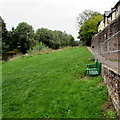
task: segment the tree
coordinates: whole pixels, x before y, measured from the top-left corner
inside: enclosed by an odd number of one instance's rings
[[[11,43],[15,45],[16,43],[16,49],[17,49],[24,54],[25,53],[26,53],[28,49],[29,49],[35,45],[34,35],[34,31],[31,25],[30,25],[25,22],[20,22],[16,28],[16,30],[15,28],[12,32],[12,35],[14,39],[14,43]]]
[[[99,14],[100,16],[100,13],[90,10],[85,10],[81,13],[79,13],[79,16],[77,18],[78,27],[80,28],[84,23],[85,22],[91,18],[91,17]]]
[[[98,22],[102,20],[103,18],[103,17],[100,13],[96,14],[96,11],[94,15],[93,13],[93,16],[84,22],[84,23],[80,28],[79,33],[78,31],[79,35],[78,37],[82,42],[83,40],[83,44],[89,46],[91,45],[91,40],[94,35],[98,32],[98,25],[97,27]]]
[[[53,39],[53,34],[52,30],[49,30],[45,28],[41,28],[37,29],[37,30],[35,34],[35,40],[43,43],[47,46],[51,47],[52,49]]]
[[[2,30],[2,52],[5,52],[9,50],[9,33],[6,27],[6,24],[2,18],[0,16],[0,23]]]
[[[69,35],[65,32],[64,32],[57,30],[54,31],[43,28],[39,29],[38,29],[35,34],[35,37],[36,41],[42,42],[43,43],[53,49],[59,49],[60,47],[67,46],[72,44],[73,46],[73,43],[74,39],[72,35]]]

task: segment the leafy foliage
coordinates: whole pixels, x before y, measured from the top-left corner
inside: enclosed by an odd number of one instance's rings
[[[5,54],[12,53],[17,53],[19,52],[24,54],[25,53],[30,50],[31,51],[37,51],[37,48],[40,48],[41,46],[41,44],[49,47],[50,48],[54,49],[58,49],[65,46],[75,46],[79,45],[78,42],[75,41],[72,35],[65,33],[67,32],[58,31],[54,30],[56,31],[49,30],[45,28],[41,28],[37,29],[35,33],[32,26],[25,22],[20,22],[16,28],[13,27],[11,31],[8,31],[6,28],[6,24],[5,24],[3,19],[1,17],[0,19],[2,22],[2,36],[3,40],[2,44],[3,48],[3,53]],[[39,44],[40,46],[38,46]]]
[[[83,44],[89,46],[91,45],[91,40],[94,35],[98,32],[98,25],[97,27],[98,22],[102,20],[103,18],[103,17],[100,13],[94,12],[91,13],[90,11],[90,16],[89,14],[84,14],[87,16],[88,15],[88,16],[84,21],[84,23],[81,22],[81,26],[79,32],[78,31],[79,35],[78,37],[82,42],[83,40]]]
[[[19,23],[17,27],[16,28],[15,30],[13,27],[11,31],[9,31],[6,29],[6,25],[2,19],[2,45],[3,53],[8,53],[10,51],[18,51],[22,53],[26,53],[26,51],[32,47],[34,45],[35,45],[34,35],[34,31],[31,25],[28,24],[24,22]]]
[[[55,31],[50,30],[43,28],[39,29],[38,28],[35,34],[35,36],[36,42],[38,39],[38,41],[43,43],[51,48],[55,49],[59,49],[60,47],[67,46],[75,46],[75,44],[76,46],[75,41],[72,35],[68,35],[66,32],[58,31],[55,30]]]
[[[0,17],[0,21],[2,28],[2,51],[4,52],[8,50],[9,48],[9,33],[6,28],[6,25],[3,19]]]
[[[81,13],[79,13],[79,16],[77,18],[78,27],[80,28],[84,23],[85,22],[91,18],[93,16],[100,14],[100,13],[92,11],[93,10],[85,10]]]
[[[32,48],[31,48],[26,52],[30,55],[33,55],[38,53],[43,50],[47,50],[47,52],[50,50],[47,45],[46,47],[42,42],[38,43],[40,42],[36,43],[36,45]]]
[[[43,28],[39,29],[41,28],[37,29],[36,33],[35,34],[35,40],[41,42],[42,42],[46,45],[50,47],[51,47],[52,43],[52,36],[53,38],[52,30],[49,30],[45,28]]]
[[[35,45],[34,35],[34,31],[31,25],[28,24],[24,22],[20,22],[22,23],[19,23],[15,30],[13,32],[13,37],[15,40],[17,44],[17,49],[21,51],[19,52],[25,53],[27,53],[25,52],[31,48],[31,47]]]

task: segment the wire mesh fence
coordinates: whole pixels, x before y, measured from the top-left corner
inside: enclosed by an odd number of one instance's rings
[[[120,73],[120,31],[117,32],[107,39],[103,41],[98,41],[100,40],[94,41],[94,45],[95,45],[93,50],[93,54],[95,58],[96,59],[97,59],[105,65],[111,68],[119,73]],[[107,38],[106,34],[103,36]]]

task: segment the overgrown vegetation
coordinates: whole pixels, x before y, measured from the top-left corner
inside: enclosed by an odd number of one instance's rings
[[[103,114],[102,109],[103,104],[107,99],[107,91],[106,86],[98,84],[104,79],[100,76],[96,77],[84,77],[85,75],[86,64],[94,62],[90,60],[93,59],[92,54],[88,51],[86,47],[79,47],[75,48],[64,49],[58,52],[53,52],[49,54],[45,54],[34,56],[27,56],[11,61],[3,63],[3,88],[2,92],[3,96],[3,118],[102,118]],[[113,113],[110,112],[111,117]]]
[[[11,31],[8,31],[6,28],[6,24],[5,24],[3,19],[0,16],[0,21],[2,21],[2,50],[3,54],[12,53],[16,54],[19,53],[25,54],[28,51],[32,49],[36,49],[34,48],[40,44],[38,43],[42,43],[41,42],[48,47],[54,49],[58,49],[62,47],[69,46],[78,46],[79,44],[79,42],[75,41],[73,36],[69,34],[65,33],[67,32],[58,31],[54,30],[56,31],[49,30],[45,28],[40,28],[35,31],[34,30],[32,26],[25,22],[20,22],[15,29],[14,26]],[[4,60],[4,57],[3,58]]]
[[[43,53],[47,53],[51,51],[50,47],[49,49],[47,45],[46,47],[42,42],[38,42],[34,47],[29,49],[27,52],[29,55],[36,55],[43,52]]]

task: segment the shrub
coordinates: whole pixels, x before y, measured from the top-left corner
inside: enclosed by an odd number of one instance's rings
[[[41,42],[39,43],[40,42],[36,43],[36,45],[32,48],[30,48],[27,52],[29,55],[40,54],[38,53],[45,52],[43,53],[48,52],[50,51],[50,48],[49,47],[45,45]]]

